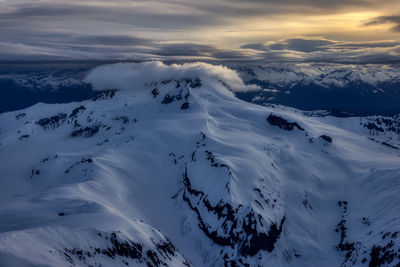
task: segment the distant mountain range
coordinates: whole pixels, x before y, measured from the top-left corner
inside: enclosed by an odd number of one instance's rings
[[[248,84],[257,84],[261,89],[250,92],[237,93],[238,98],[257,104],[279,104],[305,110],[329,110],[331,115],[340,116],[393,115],[400,113],[400,67],[396,66],[370,65],[357,66],[349,65],[322,65],[286,64],[278,65],[226,64],[231,68],[237,71],[242,79]],[[90,69],[97,65],[93,63],[83,63],[47,64],[43,63],[37,69],[31,64],[25,67],[23,63],[17,68],[11,68],[6,65],[0,65],[0,112],[15,110],[27,107],[39,102],[50,103],[63,103],[88,99],[96,94],[88,84],[81,82]]]
[[[343,116],[353,115],[359,116],[379,114],[384,115],[391,115],[400,113],[400,68],[396,66],[369,65],[365,66],[333,65],[295,65],[262,65],[234,66],[246,83],[259,85],[262,89],[254,92],[237,94],[240,98],[258,104],[275,103],[294,107],[305,110],[330,110],[334,115]]]

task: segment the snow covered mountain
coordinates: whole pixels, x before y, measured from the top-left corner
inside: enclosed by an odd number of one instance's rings
[[[283,87],[297,83],[308,84],[314,83],[326,87],[333,87],[331,86],[344,87],[350,83],[362,83],[377,87],[381,84],[387,82],[396,83],[400,83],[400,74],[397,67],[381,65],[321,65],[299,64],[288,64],[284,65],[258,65],[238,66],[236,67],[244,80],[248,80],[257,79],[261,81],[267,81],[276,86]]]
[[[0,202],[0,266],[324,266],[400,266],[400,117],[337,118],[318,112],[307,112],[276,105],[262,106],[250,104],[235,97],[233,93],[258,91],[256,86],[245,85],[236,73],[228,68],[199,63],[167,66],[157,61],[137,64],[115,64],[95,68],[84,80],[99,90],[107,90],[90,100],[65,104],[37,104],[24,110],[0,114]]]
[[[391,115],[400,113],[400,108],[398,104],[400,100],[400,72],[398,66],[373,65],[362,65],[358,66],[346,65],[319,65],[301,64],[271,65],[242,65],[233,66],[239,73],[243,80],[249,83],[258,85],[263,89],[255,92],[238,94],[243,99],[258,104],[273,103],[287,105],[305,110],[324,109],[338,111],[344,111],[363,116],[371,114]]]

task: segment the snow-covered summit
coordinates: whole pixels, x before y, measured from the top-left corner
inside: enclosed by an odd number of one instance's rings
[[[224,67],[204,64],[166,65],[159,62],[107,65],[93,69],[84,80],[96,88],[106,90],[91,100],[66,104],[37,104],[25,110],[0,114],[0,184],[2,205],[0,209],[0,263],[27,266],[146,266],[322,266],[380,265],[393,266],[399,262],[400,237],[398,224],[400,209],[398,197],[400,169],[400,121],[398,117],[341,118],[310,116],[294,109],[277,106],[261,107],[236,99],[233,92],[253,90],[255,86],[246,86],[236,72]]]

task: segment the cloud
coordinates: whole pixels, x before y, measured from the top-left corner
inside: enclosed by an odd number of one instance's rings
[[[213,53],[217,52],[219,50],[215,46],[209,45],[190,43],[167,43],[163,44],[159,44],[157,49],[152,52],[155,54],[161,56],[178,56],[201,57],[211,57]]]
[[[178,57],[180,58],[185,57],[189,59],[198,57],[210,60],[248,60],[254,58],[255,54],[251,52],[237,49],[238,50],[228,49],[223,49],[213,45],[209,45],[192,43],[160,43],[155,45],[156,49],[151,52],[155,55],[163,57]]]
[[[152,41],[148,39],[136,37],[135,36],[123,35],[80,35],[82,36],[77,36],[72,39],[71,41],[76,44],[102,45],[109,46],[133,46],[148,45],[152,43]]]
[[[356,60],[356,55],[367,53],[366,49],[380,55],[387,54],[397,57],[396,38],[386,37],[395,41],[378,41],[379,32],[375,35],[369,35],[374,42],[356,44],[355,40],[366,39],[359,36],[352,38],[344,25],[352,22],[359,29],[362,19],[371,17],[370,13],[385,14],[399,0],[345,0],[341,1],[327,0],[250,0],[246,1],[234,0],[175,0],[171,1],[155,0],[120,0],[114,1],[94,0],[69,1],[65,0],[2,0],[0,14],[1,42],[9,47],[9,51],[0,52],[0,60],[9,59],[57,59],[62,58],[79,59],[146,60],[153,59],[168,60],[253,61],[257,60],[272,61],[302,61],[332,58],[343,52],[338,58],[348,55],[352,61]],[[400,31],[398,16],[382,16],[369,21],[365,25],[373,25],[385,23],[393,24],[395,30]],[[332,24],[330,20],[343,22],[332,30]],[[314,28],[318,21],[322,23],[315,28],[327,28],[326,33]],[[333,40],[347,38],[351,40],[347,42]],[[289,38],[283,35],[287,32],[288,36],[301,36]],[[360,16],[367,10],[367,17]],[[349,16],[357,22],[348,21]],[[326,39],[315,35],[331,37]],[[375,31],[373,27],[365,31]],[[263,39],[270,42],[262,43]],[[340,14],[340,19],[334,18]],[[394,48],[390,52],[387,48]],[[14,49],[13,45],[20,46]]]
[[[337,42],[331,47],[334,48],[338,48],[336,49],[345,48],[349,49],[376,48],[386,48],[395,47],[400,45],[400,42],[396,41],[375,41],[373,42],[358,42],[360,43],[352,42]]]
[[[274,42],[270,42],[265,44],[248,44],[241,47],[244,48],[248,48],[258,50],[268,51],[275,50],[290,50],[302,52],[306,52],[321,51],[326,50],[328,45],[335,43],[333,41],[324,39],[306,38],[294,38],[292,39],[288,39],[281,41]]]
[[[26,61],[27,60],[67,60],[73,58],[89,59],[95,55],[88,52],[80,51],[71,51],[67,49],[66,50],[44,47],[28,45],[18,43],[0,42],[0,59],[9,61],[16,60]]]
[[[110,2],[106,4],[102,1],[42,1],[35,3],[28,1],[18,4],[13,4],[9,1],[10,8],[0,9],[0,25],[3,28],[10,28],[23,30],[22,26],[33,29],[38,25],[51,29],[56,25],[65,28],[73,27],[75,32],[79,32],[90,27],[97,28],[95,22],[101,27],[116,29],[116,26],[129,27],[132,29],[163,30],[181,30],[190,29],[202,26],[208,26],[221,23],[220,18],[205,14],[201,14],[189,9],[182,3],[178,5],[162,1],[149,1],[145,3],[137,1],[132,1],[124,0],[116,2]],[[81,29],[75,27],[80,24]],[[31,24],[27,24],[28,20]],[[54,24],[47,24],[50,22]]]
[[[262,56],[265,60],[272,59],[279,61],[304,62],[317,62],[338,63],[361,64],[367,64],[372,63],[381,64],[400,63],[400,54],[399,52],[400,42],[394,41],[357,42],[349,42],[330,40],[324,38],[312,37],[306,37],[302,38],[296,38],[264,43],[245,44],[241,48],[252,49],[263,53]]]
[[[368,21],[365,24],[364,22],[364,26],[368,26],[384,24],[394,24],[394,26],[392,28],[393,31],[400,32],[400,16],[396,16],[392,15],[394,16],[381,16]]]
[[[139,91],[147,85],[165,80],[200,79],[203,81],[214,81],[218,80],[223,82],[233,91],[246,91],[259,89],[256,85],[249,86],[245,84],[235,71],[223,66],[217,66],[204,63],[194,63],[166,65],[159,61],[153,61],[141,63],[122,63],[99,66],[92,70],[83,81],[91,84],[95,89],[100,90],[114,88],[122,90]]]
[[[13,60],[27,59],[36,60],[66,59],[85,60],[159,60],[172,62],[201,60],[215,63],[222,62],[318,62],[361,64],[377,63],[382,64],[400,63],[400,41],[350,42],[338,41],[314,37],[294,38],[271,42],[248,44],[242,46],[238,49],[225,49],[212,45],[192,43],[168,43],[130,36],[106,36],[90,35],[88,36],[70,36],[67,41],[61,41],[55,36],[50,43],[23,44],[11,41],[11,42],[0,42],[0,59]],[[74,42],[79,39],[79,43]]]

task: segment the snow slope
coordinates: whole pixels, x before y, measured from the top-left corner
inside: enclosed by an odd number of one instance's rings
[[[0,114],[0,202],[0,266],[225,266],[395,266],[400,263],[400,201],[398,194],[400,187],[400,117],[339,118],[304,112],[281,106],[256,106],[237,99],[233,92],[254,90],[255,86],[246,86],[234,71],[227,68],[198,63],[166,66],[158,61],[138,64],[121,64],[101,66],[94,70],[84,79],[98,89],[111,89],[88,101],[65,104],[37,104],[25,110]]]

